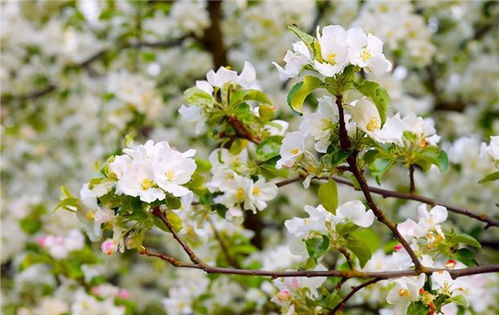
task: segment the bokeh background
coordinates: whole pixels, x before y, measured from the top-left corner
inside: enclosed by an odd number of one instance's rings
[[[313,34],[318,25],[339,24],[345,27],[359,26],[383,39],[385,53],[394,66],[392,73],[376,78],[390,93],[392,112],[411,113],[433,118],[451,163],[450,169],[443,177],[435,169],[426,174],[416,173],[420,193],[493,216],[498,216],[499,187],[495,183],[476,185],[477,181],[495,167],[480,154],[480,144],[499,132],[499,1],[314,1],[310,0],[224,1],[82,1],[2,1],[0,5],[1,81],[1,199],[1,227],[2,314],[120,314],[125,311],[131,314],[235,314],[268,313],[277,309],[268,301],[274,290],[269,282],[223,277],[207,278],[201,272],[172,270],[161,262],[137,257],[134,253],[104,258],[99,249],[86,238],[75,215],[62,210],[54,211],[63,185],[76,195],[83,184],[96,173],[96,167],[110,155],[121,151],[126,135],[133,135],[138,142],[146,139],[165,140],[184,150],[193,146],[205,158],[214,144],[208,137],[199,135],[203,125],[181,120],[177,111],[183,103],[182,92],[204,76],[209,69],[227,66],[239,71],[246,60],[255,66],[261,87],[268,94],[282,119],[293,121],[294,117],[286,103],[286,95],[294,82],[281,81],[272,61],[280,62],[295,38],[286,28],[293,24]],[[265,215],[264,222],[274,222],[261,231],[265,243],[253,244],[264,251],[247,250],[267,268],[282,268],[294,263],[284,244],[282,221],[302,212],[303,204],[316,204],[313,192],[302,189],[300,185],[290,185],[276,202],[279,210]],[[484,249],[477,259],[486,262],[499,262],[497,231],[483,230],[483,225],[466,218],[451,216],[450,220],[462,230],[483,241]],[[38,244],[40,237],[49,235],[69,239],[76,244],[73,251],[55,253],[58,259],[48,258]],[[395,217],[404,218],[413,213],[416,204],[387,200],[382,201]],[[396,189],[405,185],[405,173],[400,169],[388,176],[385,185]],[[151,242],[175,253],[175,246],[161,241],[161,235],[151,235]],[[493,299],[480,314],[491,314],[498,309]],[[341,187],[340,198],[346,201],[357,194]],[[384,306],[373,300],[371,307],[376,310]],[[245,236],[246,230],[234,226],[236,232]],[[208,256],[214,251],[207,246],[204,254]]]

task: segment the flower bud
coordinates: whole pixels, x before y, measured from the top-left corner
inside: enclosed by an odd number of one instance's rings
[[[115,241],[111,239],[106,239],[101,245],[101,249],[104,254],[108,255],[112,255],[117,249],[117,245]]]

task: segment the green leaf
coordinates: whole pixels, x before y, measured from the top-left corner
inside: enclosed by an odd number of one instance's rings
[[[29,216],[20,220],[19,224],[23,231],[29,234],[34,234],[40,230],[42,226],[42,222],[40,221],[38,217],[34,216]]]
[[[380,158],[382,159],[377,159],[372,163],[368,166],[372,176],[375,177],[377,183],[380,184],[381,179],[391,168],[395,163],[395,160]]]
[[[336,182],[330,177],[327,182],[320,185],[318,191],[318,195],[320,203],[330,212],[334,214],[338,206],[338,194]]]
[[[292,32],[302,41],[303,41],[306,46],[309,50],[312,56],[321,55],[319,54],[320,50],[320,47],[317,40],[312,36],[308,34],[293,26],[289,26],[288,29]]]
[[[261,119],[265,122],[267,122],[271,120],[274,116],[274,111],[270,105],[260,105],[259,108],[259,115]]]
[[[269,160],[280,155],[280,149],[282,140],[282,136],[273,136],[269,137],[260,143],[256,148],[256,160],[262,162]]]
[[[369,228],[363,228],[350,233],[353,238],[365,241],[372,253],[376,251],[379,248],[380,244],[380,238],[378,234],[373,229]]]
[[[481,248],[481,244],[473,237],[469,235],[464,233],[460,233],[460,234],[455,235],[452,240],[457,243],[465,244],[471,246],[479,248]]]
[[[363,80],[354,83],[354,87],[361,93],[366,96],[372,99],[378,110],[382,123],[383,125],[386,120],[389,109],[389,105],[390,99],[389,95],[386,90],[377,83],[372,81]]]
[[[446,300],[447,304],[452,302],[458,304],[458,305],[467,306],[468,304],[468,302],[466,298],[462,295],[456,295]]]
[[[477,266],[478,264],[475,259],[475,254],[470,250],[466,248],[460,248],[455,254],[456,259],[461,262],[468,266]]]
[[[361,228],[357,225],[351,222],[347,222],[345,223],[340,223],[336,225],[336,230],[338,233],[340,235],[346,238],[347,237],[352,233],[360,229]]]
[[[299,113],[297,114],[302,114],[302,107],[306,97],[314,90],[322,86],[323,82],[316,77],[312,76],[305,76],[304,81],[296,84],[290,91],[288,94],[287,100],[288,104],[294,112]]]
[[[271,104],[271,102],[266,95],[266,94],[261,91],[257,90],[245,90],[244,97],[243,95],[243,100],[253,100],[263,104]]]
[[[430,309],[427,305],[420,301],[416,302],[414,302],[410,303],[407,309],[407,314],[416,315],[425,315],[430,314]]]
[[[443,173],[448,169],[448,157],[445,151],[442,150],[438,156],[438,158],[437,156],[439,170]]]
[[[305,242],[306,248],[310,258],[316,263],[318,258],[328,250],[330,242],[328,237],[325,235],[321,235],[321,238],[315,238],[307,239]]]
[[[486,182],[499,180],[499,171],[496,171],[496,172],[489,174],[481,179],[480,180],[478,183],[484,183]]]
[[[192,87],[184,91],[184,97],[187,102],[191,104],[200,106],[204,107],[207,106],[211,106],[214,102],[214,100],[212,96],[200,89],[196,87]]]
[[[372,253],[369,246],[365,241],[355,238],[351,238],[347,239],[346,247],[355,254],[359,261],[360,266],[363,268],[367,262],[368,262],[372,255]]]

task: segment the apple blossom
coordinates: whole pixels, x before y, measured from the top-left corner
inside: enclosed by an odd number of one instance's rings
[[[302,154],[304,150],[305,134],[301,132],[292,132],[285,135],[280,150],[280,154],[281,158],[276,162],[276,168],[280,168],[283,166],[288,167],[292,167],[298,157]]]

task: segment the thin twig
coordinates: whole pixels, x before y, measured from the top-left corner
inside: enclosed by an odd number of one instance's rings
[[[350,253],[344,248],[342,247],[337,250],[345,257],[345,258],[351,270],[355,269],[354,268],[354,267],[351,257]]]
[[[183,263],[169,256],[151,251],[143,247],[139,254],[159,258],[169,263],[175,267],[197,269],[202,270],[210,274],[227,274],[236,275],[259,276],[275,278],[284,277],[332,277],[368,279],[378,279],[380,280],[404,277],[417,276],[422,273],[430,275],[434,272],[447,271],[455,279],[459,277],[474,275],[478,274],[499,272],[499,265],[488,265],[458,269],[428,268],[424,271],[411,270],[395,271],[373,272],[365,272],[353,270],[346,271],[342,270],[283,271],[272,271],[230,268],[216,267],[201,263],[197,264],[193,263]]]
[[[363,288],[375,283],[381,280],[382,279],[373,279],[354,287],[352,287],[352,291],[341,300],[333,309],[330,313],[332,315],[337,313],[337,312],[342,310],[345,306],[346,302],[356,293]]]
[[[414,194],[416,190],[414,175],[415,169],[415,167],[412,163],[409,167],[409,171],[410,185],[409,192],[410,194]]]
[[[366,180],[357,164],[357,156],[358,152],[355,150],[347,157],[347,162],[349,166],[349,169],[357,180],[369,206],[372,210],[379,221],[389,228],[392,233],[399,241],[404,248],[406,250],[415,266],[416,270],[423,270],[424,267],[408,242],[406,241],[398,230],[396,224],[389,219],[374,201],[368,187]],[[336,102],[339,113],[339,128],[340,144],[342,149],[347,152],[351,150],[351,142],[346,127],[342,99],[342,95],[338,94],[336,97]]]
[[[485,223],[489,226],[499,227],[499,221],[484,214],[477,214],[470,210],[462,208],[427,197],[419,195],[400,192],[376,187],[368,186],[369,192],[380,195],[384,198],[394,198],[417,201],[423,203],[434,206],[435,205],[439,205],[445,207],[448,211],[475,219]],[[351,181],[342,177],[335,175],[330,176],[338,183],[350,186],[356,188],[355,184]],[[304,177],[298,176],[293,178],[276,183],[277,186],[280,187],[299,181]],[[330,177],[319,177],[315,180],[326,180]]]
[[[201,261],[197,256],[190,248],[186,242],[178,235],[173,227],[159,208],[160,207],[156,207],[151,210],[153,215],[159,218],[167,227],[172,234],[174,238],[181,246],[187,254],[193,263],[198,265],[202,265]]]

